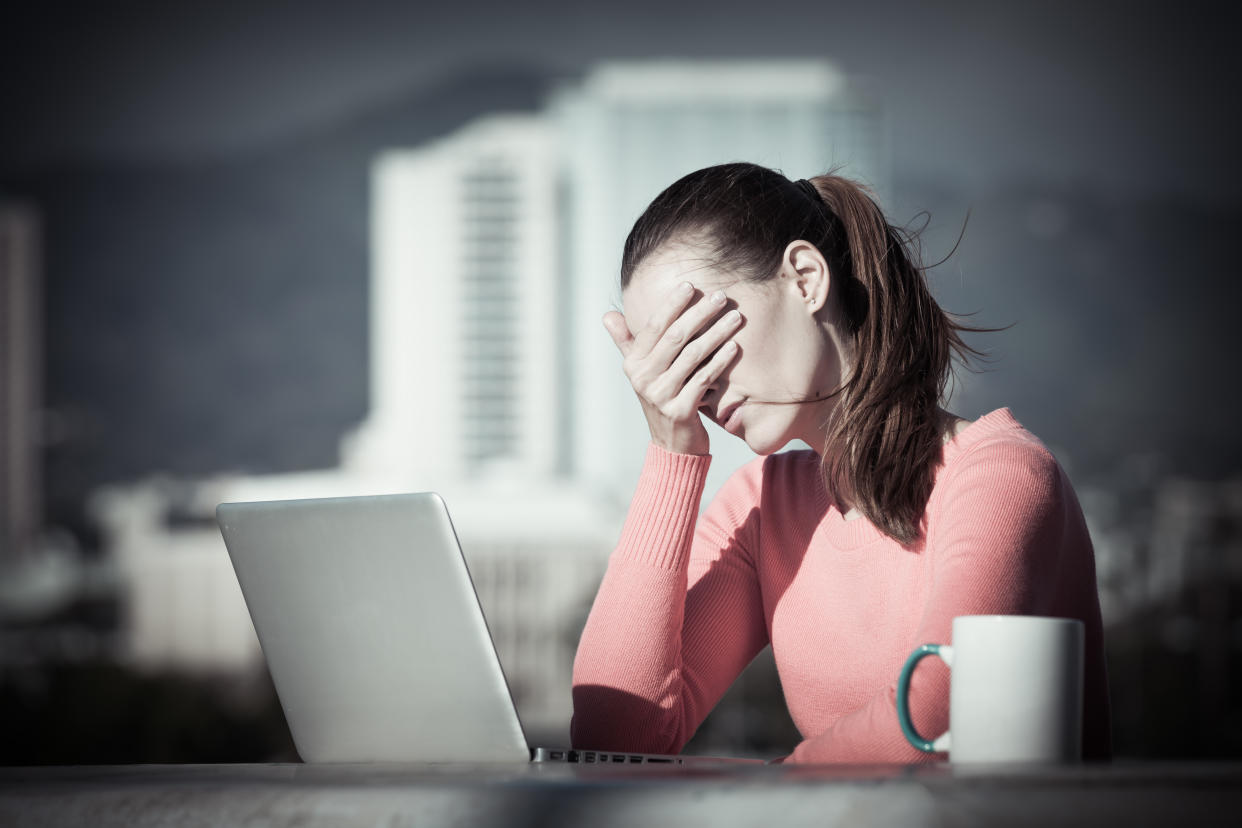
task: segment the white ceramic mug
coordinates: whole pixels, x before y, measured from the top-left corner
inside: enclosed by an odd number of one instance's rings
[[[900,723],[908,742],[924,752],[949,752],[951,762],[1067,763],[1081,760],[1083,690],[1084,625],[1075,619],[1022,616],[983,615],[956,617],[952,625],[952,644],[924,644],[909,655],[898,681],[897,704]],[[930,741],[916,733],[909,715],[908,696],[910,678],[919,660],[929,655],[938,655],[951,669],[949,731]]]

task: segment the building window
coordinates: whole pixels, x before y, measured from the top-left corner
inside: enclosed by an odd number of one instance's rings
[[[517,457],[518,451],[518,287],[519,224],[521,203],[518,175],[501,159],[484,159],[462,177],[463,218],[462,240],[464,281],[461,308],[464,363],[462,367],[461,386],[463,395],[465,464],[469,472],[477,472],[491,462]]]

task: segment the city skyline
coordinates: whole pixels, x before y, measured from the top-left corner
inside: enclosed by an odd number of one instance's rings
[[[213,472],[312,469],[335,465],[340,438],[365,417],[367,403],[365,182],[370,150],[410,133],[408,112],[363,123],[279,155],[233,165],[76,174],[37,186],[28,202],[41,204],[50,249],[47,279],[47,450],[49,511],[63,525],[81,526],[80,505],[91,487],[155,473],[196,476]],[[961,246],[947,264],[929,272],[935,290],[950,311],[981,311],[974,321],[1012,329],[978,340],[1000,358],[985,375],[961,374],[966,417],[1008,404],[1079,474],[1104,475],[1130,453],[1163,453],[1170,472],[1218,479],[1240,468],[1242,445],[1224,420],[1203,413],[1235,404],[1239,391],[1216,382],[1227,362],[1228,304],[1212,300],[1230,218],[1176,201],[1121,202],[1029,182],[973,202],[954,190],[923,190],[895,180],[894,204],[941,206],[925,236],[925,257],[934,262],[949,252],[968,210],[971,217]],[[539,104],[539,82],[493,78],[491,109],[529,111]],[[612,291],[614,263],[600,253],[598,277]],[[461,103],[457,88],[426,112]],[[1120,294],[1112,270],[1124,270],[1131,282]]]
[[[1133,3],[1124,16],[1096,4],[987,5],[969,2],[808,5],[781,0],[753,8],[740,4],[537,4],[518,10],[489,5],[429,12],[401,2],[305,11],[279,1],[226,10],[194,1],[169,9],[129,2],[109,17],[37,6],[22,8],[0,34],[0,108],[21,127],[0,133],[0,189],[40,210],[48,242],[46,446],[49,513],[90,541],[79,506],[92,486],[159,473],[195,476],[217,470],[279,471],[333,466],[340,437],[364,418],[367,406],[364,170],[376,148],[432,139],[487,111],[535,111],[557,84],[606,57],[828,57],[881,94],[892,117],[892,218],[905,224],[930,211],[925,252],[933,263],[949,252],[969,212],[963,245],[930,278],[947,307],[989,325],[1016,327],[979,341],[999,358],[985,376],[963,375],[963,415],[1007,404],[1080,475],[1103,478],[1131,453],[1159,453],[1171,472],[1218,480],[1242,468],[1242,440],[1217,413],[1240,404],[1231,374],[1229,237],[1237,222],[1237,129],[1215,93],[1236,79],[1239,57],[1227,42],[1229,14],[1195,2],[1175,18],[1158,3]]]

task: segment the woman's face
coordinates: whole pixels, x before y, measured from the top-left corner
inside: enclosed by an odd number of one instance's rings
[[[834,391],[841,380],[841,361],[822,311],[825,296],[816,303],[795,268],[787,262],[778,277],[763,283],[746,282],[712,268],[694,244],[671,242],[640,263],[623,295],[623,314],[632,333],[642,329],[670,300],[672,291],[683,282],[691,282],[701,302],[715,290],[723,290],[728,300],[723,311],[736,307],[742,315],[742,326],[733,338],[739,347],[739,355],[705,394],[700,410],[731,433],[743,439],[754,452],[764,455],[777,451],[794,439],[801,439],[816,450],[822,449],[825,423],[834,401],[813,402]]]

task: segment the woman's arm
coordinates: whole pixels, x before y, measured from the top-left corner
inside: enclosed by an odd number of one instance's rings
[[[695,526],[710,457],[671,453],[654,445],[649,446],[646,462],[618,546],[611,559],[582,636],[574,666],[572,741],[575,746],[597,749],[665,753],[678,753],[738,674],[768,641],[751,553],[757,534],[757,465],[733,475]]]
[[[1074,578],[1091,577],[1091,545],[1074,495],[1054,458],[1038,444],[1008,440],[978,446],[958,462],[942,493],[934,493],[927,545],[921,554],[934,555],[933,587],[914,640],[908,643],[907,652],[922,643],[949,643],[953,617],[976,614],[1049,614],[1060,584]],[[837,720],[828,730],[802,742],[786,761],[822,763],[849,762],[919,762],[943,757],[917,751],[904,739],[896,716],[896,669],[890,681],[865,705]],[[936,738],[948,728],[949,670],[937,659],[924,659],[914,673],[910,691],[911,714],[917,729],[927,738]]]

